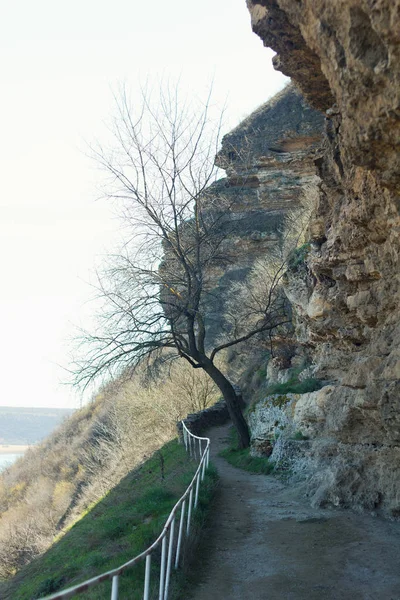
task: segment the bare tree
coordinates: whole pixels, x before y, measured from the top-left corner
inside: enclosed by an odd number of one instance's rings
[[[287,321],[281,297],[277,292],[283,269],[279,269],[272,279],[264,300],[257,307],[257,314],[239,327],[228,327],[218,345],[210,347],[207,341],[207,307],[218,276],[230,264],[229,233],[234,219],[230,218],[230,200],[219,193],[217,206],[212,188],[217,176],[214,160],[220,141],[221,119],[213,120],[210,96],[202,106],[181,101],[176,90],[167,87],[158,93],[156,104],[149,93],[144,93],[139,111],[132,109],[124,92],[117,101],[118,110],[113,129],[115,146],[111,152],[96,147],[95,156],[108,175],[107,196],[119,201],[128,236],[122,252],[109,258],[109,264],[98,278],[99,295],[103,302],[96,332],[82,334],[86,353],[74,364],[75,383],[87,385],[102,373],[120,374],[129,371],[148,357],[158,355],[184,358],[192,367],[203,369],[219,388],[226,402],[232,421],[238,432],[241,447],[249,446],[249,431],[234,387],[215,362],[217,354],[227,348],[242,343],[263,332],[272,332]]]

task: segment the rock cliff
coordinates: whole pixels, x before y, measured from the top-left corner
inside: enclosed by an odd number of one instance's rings
[[[308,457],[310,492],[315,503],[361,507],[373,510],[381,508],[394,517],[400,516],[400,270],[399,257],[400,235],[400,153],[400,1],[394,0],[248,0],[253,28],[266,45],[277,51],[273,65],[294,80],[312,106],[325,113],[326,121],[323,152],[315,161],[320,180],[318,206],[310,226],[310,250],[301,264],[287,274],[286,292],[295,307],[296,332],[299,342],[311,349],[315,375],[330,382],[329,394],[314,392],[314,398],[302,399],[308,410],[297,410],[304,428],[309,422],[312,442]]]
[[[213,206],[229,207],[229,216],[225,216],[229,230],[226,241],[229,246],[229,254],[234,256],[230,266],[222,268],[215,276],[217,283],[212,295],[207,302],[207,312],[209,324],[207,343],[212,346],[223,325],[223,318],[228,291],[233,281],[242,281],[257,258],[264,257],[279,241],[285,215],[288,210],[297,207],[305,190],[316,190],[318,180],[315,160],[320,154],[324,120],[320,112],[310,107],[296,87],[290,84],[282,92],[260,107],[223,138],[222,146],[215,163],[226,171],[227,177],[220,180],[207,191],[213,199]]]

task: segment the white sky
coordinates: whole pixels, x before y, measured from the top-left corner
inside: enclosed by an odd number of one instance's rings
[[[74,407],[80,401],[70,389],[58,383],[66,377],[56,363],[67,364],[65,340],[72,334],[72,323],[85,322],[89,308],[83,304],[93,294],[86,283],[96,261],[116,237],[117,226],[111,207],[97,197],[96,182],[99,176],[90,160],[85,155],[85,141],[102,140],[104,122],[112,115],[112,91],[123,81],[134,91],[149,76],[180,77],[183,89],[202,96],[214,78],[214,97],[223,104],[228,97],[228,117],[232,127],[282,87],[287,80],[271,67],[272,52],[264,48],[258,37],[252,33],[245,0],[205,0],[195,3],[179,0],[140,2],[136,0],[35,0],[16,0],[0,4],[0,53],[2,89],[0,95],[0,212],[0,327],[1,405]]]

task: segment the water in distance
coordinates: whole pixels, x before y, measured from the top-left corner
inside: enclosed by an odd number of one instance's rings
[[[21,456],[24,454],[22,453],[8,453],[6,454],[0,454],[0,472],[4,470],[6,468],[10,466]]]

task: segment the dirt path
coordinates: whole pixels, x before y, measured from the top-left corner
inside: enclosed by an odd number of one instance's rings
[[[220,473],[221,484],[210,526],[202,546],[197,570],[201,573],[199,583],[192,596],[193,600],[394,600],[400,600],[400,523],[391,523],[369,516],[360,516],[349,511],[313,509],[304,498],[300,487],[286,486],[272,476],[256,475],[234,468],[217,455],[225,443],[228,427],[211,430],[213,461]]]

